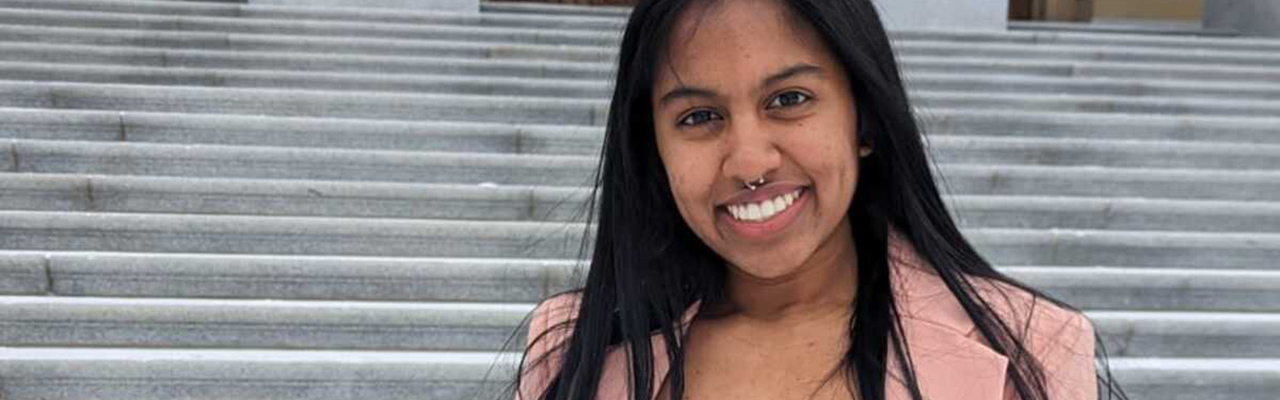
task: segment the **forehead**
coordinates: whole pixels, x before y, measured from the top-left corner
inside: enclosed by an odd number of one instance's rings
[[[695,3],[677,19],[655,77],[655,87],[659,89],[674,87],[681,84],[708,83],[729,80],[752,79],[751,84],[769,74],[801,61],[827,68],[835,62],[811,27],[776,0],[721,0]]]

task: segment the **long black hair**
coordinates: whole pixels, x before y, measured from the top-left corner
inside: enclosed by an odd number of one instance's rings
[[[546,400],[594,399],[608,349],[615,345],[630,346],[628,357],[634,400],[649,400],[656,390],[651,337],[656,331],[666,341],[671,399],[684,398],[683,350],[678,325],[685,310],[697,301],[713,304],[724,296],[726,272],[725,261],[698,238],[679,214],[657,149],[651,101],[654,80],[676,20],[693,2],[717,0],[641,0],[631,13],[622,41],[602,153],[589,208],[595,211],[583,249],[592,248],[590,264],[575,316],[531,340],[529,348],[557,329],[565,329],[569,339],[557,344],[554,360],[529,360],[527,349],[514,385],[519,388],[524,369],[533,363],[554,361],[559,365],[544,392],[532,394]],[[850,89],[857,100],[858,140],[874,149],[868,157],[861,159],[858,186],[848,211],[857,257],[858,288],[848,335],[851,343],[841,363],[862,400],[884,399],[888,349],[895,349],[905,384],[914,399],[922,399],[914,376],[890,284],[887,248],[890,225],[898,229],[935,271],[995,351],[1009,357],[1008,377],[1022,400],[1048,400],[1043,370],[1007,322],[976,292],[973,279],[986,279],[1010,285],[1070,310],[1078,311],[998,272],[966,241],[943,202],[887,35],[871,0],[779,0],[789,9],[796,23],[809,23],[849,75]],[[1098,374],[1099,390],[1125,397],[1107,373]],[[1095,337],[1103,367],[1107,363],[1101,341]]]

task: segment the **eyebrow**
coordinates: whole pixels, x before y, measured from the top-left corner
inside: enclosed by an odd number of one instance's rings
[[[801,63],[789,67],[764,79],[759,87],[766,87],[799,75],[810,74],[815,74],[820,75],[823,70],[819,67],[811,64]],[[687,86],[682,86],[669,92],[659,100],[659,107],[663,106],[670,102],[680,98],[689,97],[706,97],[713,98],[718,97],[718,94],[711,90],[703,88]]]

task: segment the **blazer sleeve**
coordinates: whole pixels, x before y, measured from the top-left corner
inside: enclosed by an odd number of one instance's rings
[[[1050,400],[1096,400],[1098,395],[1096,369],[1094,358],[1095,341],[1093,324],[1083,314],[1054,307],[1043,309],[1047,315],[1032,319],[1031,329],[1024,338],[1024,345],[1028,347],[1028,351],[1036,356],[1044,371],[1046,390]],[[1004,399],[1009,400],[1022,400],[1011,383],[1006,385]]]
[[[519,382],[514,400],[538,400],[544,394],[552,379],[559,370],[564,346],[571,335],[573,315],[577,312],[578,302],[578,294],[566,294],[552,297],[540,303],[532,313],[528,332],[526,353],[523,361]]]

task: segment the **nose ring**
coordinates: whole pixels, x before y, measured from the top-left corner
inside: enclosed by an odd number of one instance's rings
[[[743,182],[745,187],[751,191],[755,191],[759,187],[766,183],[766,179],[763,175],[753,181],[748,182],[746,181]]]

